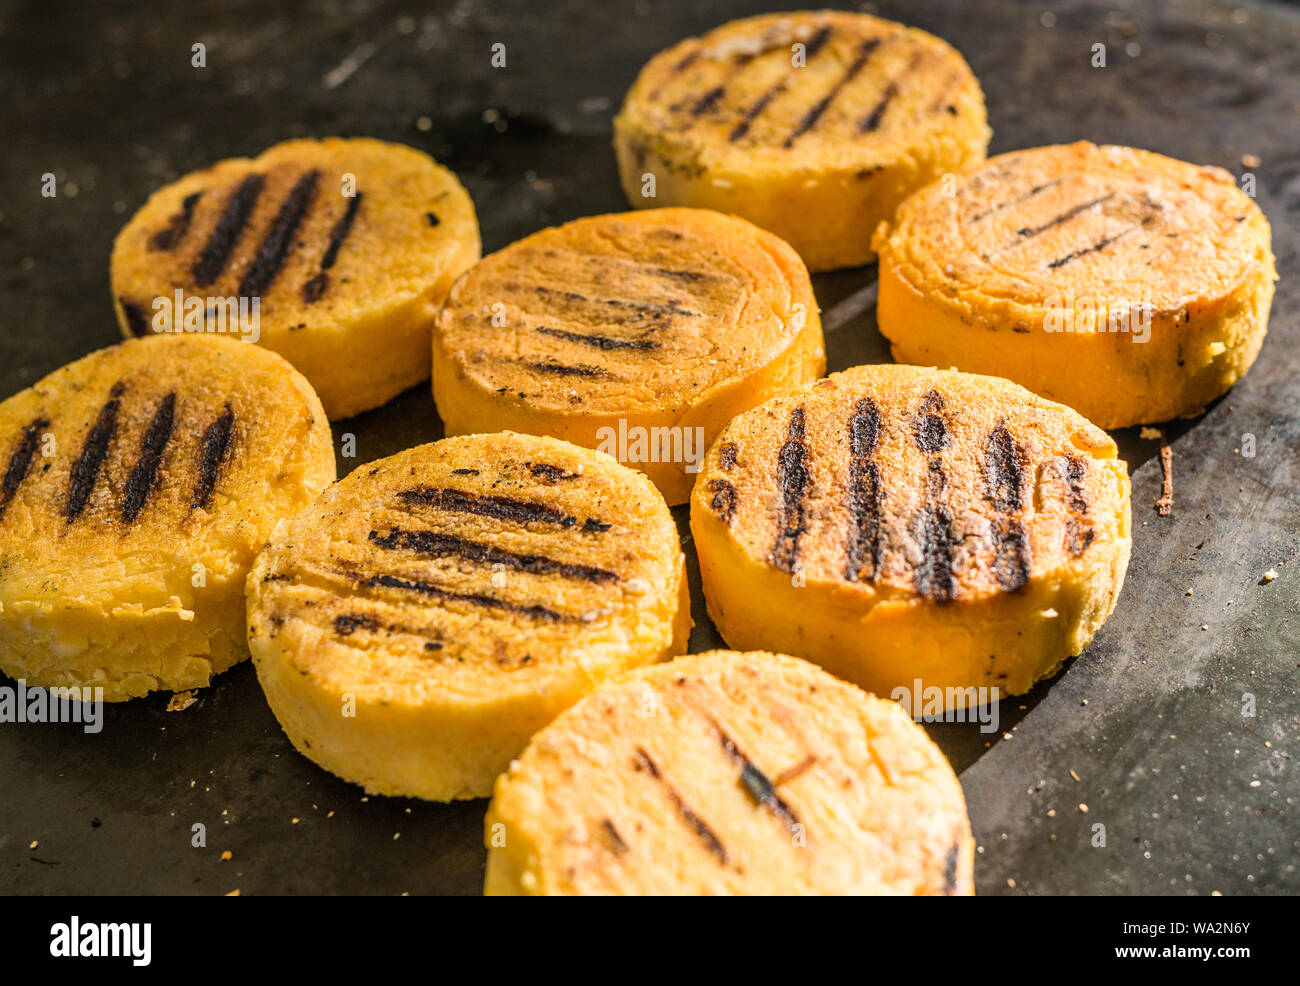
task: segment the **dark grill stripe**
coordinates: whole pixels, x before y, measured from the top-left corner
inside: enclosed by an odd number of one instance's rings
[[[977,222],[991,215],[1020,204],[1036,196],[1042,192],[1061,183],[1064,179],[1058,178],[1033,187],[1029,191],[1018,197],[1009,201],[990,207],[971,217],[970,222]]]
[[[150,247],[155,250],[169,250],[175,247],[184,239],[192,220],[194,209],[204,192],[200,191],[190,194],[183,199],[180,210],[171,217],[165,227],[157,231],[150,239]]]
[[[67,522],[73,522],[84,510],[95,485],[116,430],[121,396],[125,388],[119,381],[111,389],[109,399],[101,408],[95,422],[88,433],[79,456],[71,471],[65,516]]]
[[[302,175],[290,190],[260,245],[239,286],[239,295],[249,297],[258,296],[272,284],[293,246],[293,238],[313,199],[319,179],[319,171],[313,170]]]
[[[119,302],[123,309],[129,331],[136,337],[142,337],[148,334],[149,328],[149,322],[142,308],[138,305],[123,298],[119,297]]]
[[[710,723],[725,753],[732,762],[741,768],[740,782],[752,799],[765,808],[794,833],[801,822],[792,807],[777,793],[775,785],[739,747],[731,737],[710,716]]]
[[[725,86],[719,85],[712,88],[702,95],[692,106],[689,111],[691,116],[700,116],[714,108],[725,93]]]
[[[779,451],[775,482],[781,498],[780,525],[773,551],[773,562],[779,570],[792,574],[796,565],[799,540],[805,530],[805,498],[811,483],[811,477],[807,465],[808,448],[805,442],[805,412],[801,406],[792,412],[789,422],[787,439]]]
[[[265,185],[265,174],[253,174],[246,176],[228,200],[222,215],[191,269],[195,285],[201,287],[211,284],[220,274],[252,211]]]
[[[27,425],[9,459],[0,488],[0,518],[10,504],[29,471],[42,433],[50,427],[50,420],[42,415]]]
[[[796,140],[814,127],[839,92],[854,78],[858,75],[866,64],[871,54],[880,44],[880,38],[871,38],[862,43],[854,60],[828,93],[808,111],[784,142],[786,148],[791,147]]]
[[[1066,521],[1066,548],[1076,557],[1084,553],[1095,538],[1096,533],[1088,519],[1090,506],[1084,486],[1084,481],[1087,474],[1087,466],[1085,460],[1075,455],[1067,455],[1066,460],[1066,479],[1069,492],[1069,499],[1067,503],[1070,514]]]
[[[199,455],[197,484],[192,500],[192,507],[203,509],[209,505],[223,464],[229,452],[232,442],[234,415],[231,405],[227,403],[222,414],[205,429]]]
[[[886,88],[881,97],[872,110],[861,122],[859,128],[860,133],[872,132],[878,129],[888,107],[897,94],[898,88],[896,83],[891,82]]]
[[[914,423],[914,434],[917,445],[928,457],[926,504],[913,524],[913,534],[920,543],[922,560],[915,573],[914,581],[917,591],[926,599],[938,602],[950,601],[955,596],[955,581],[952,568],[952,552],[955,540],[952,529],[952,515],[942,499],[947,483],[941,456],[950,441],[947,425],[940,412],[945,408],[944,397],[932,388],[922,398],[919,414]]]
[[[984,450],[984,473],[986,493],[999,514],[994,523],[995,551],[993,571],[1000,588],[1008,592],[1018,591],[1029,581],[1028,543],[1024,528],[1018,516],[1022,507],[1022,489],[1024,481],[1022,455],[1004,421],[1000,421],[986,439]]]
[[[173,432],[176,395],[173,391],[166,395],[161,402],[141,443],[140,457],[128,478],[122,509],[122,517],[128,524],[134,522],[140,514],[155,483],[163,454]]]
[[[708,849],[724,866],[728,863],[729,857],[726,849],[714,831],[683,799],[674,787],[663,777],[659,768],[643,747],[638,746],[635,750],[633,760],[634,766],[640,770],[644,770],[662,786],[679,813]]]
[[[580,333],[543,326],[538,326],[535,331],[553,337],[603,350],[637,350],[642,351],[660,348],[661,343],[646,339],[619,339],[601,335]]]
[[[379,574],[358,579],[361,586],[388,588],[414,592],[433,598],[456,602],[462,602],[491,610],[515,613],[545,622],[578,622],[577,618],[566,615],[541,605],[521,605],[494,597],[472,593],[460,593],[444,589],[429,582],[416,579],[405,579],[387,574]]]
[[[1017,234],[1022,237],[1032,237],[1069,220],[1091,208],[1105,202],[1114,197],[1114,193],[1109,193],[1072,207],[1057,215],[1046,222],[1034,227],[1025,227],[1018,230]]]
[[[599,567],[561,561],[544,555],[532,553],[517,553],[454,535],[431,531],[394,529],[382,537],[376,530],[369,533],[369,540],[378,547],[389,550],[407,550],[422,555],[434,557],[450,556],[485,565],[501,565],[518,571],[542,575],[554,574],[594,583],[619,582],[619,573]]]
[[[858,401],[850,421],[849,504],[852,523],[849,533],[845,577],[851,581],[871,581],[879,574],[882,551],[881,520],[883,493],[879,468],[873,457],[879,440],[880,421],[878,407],[869,397]]]
[[[620,299],[592,298],[573,291],[549,288],[539,284],[534,289],[537,294],[555,300],[572,304],[585,304],[624,309],[629,310],[637,314],[653,318],[662,318],[675,315],[690,317],[698,317],[700,313],[681,307],[673,302],[651,302]]]
[[[397,497],[407,504],[433,507],[439,509],[525,523],[532,522],[544,522],[572,528],[576,523],[576,518],[544,503],[494,495],[479,495],[458,490],[424,486],[398,492]]]
[[[538,372],[554,375],[590,378],[607,376],[608,372],[602,367],[586,364],[563,364],[554,360],[526,362],[524,365]]]
[[[757,118],[776,97],[787,89],[791,76],[789,72],[786,77],[774,84],[754,102],[729,135],[729,141],[734,142],[744,137],[748,132]],[[824,47],[832,32],[832,28],[827,24],[821,28],[810,38],[805,47],[805,64]]]
[[[734,517],[738,502],[738,495],[735,486],[727,480],[715,479],[709,482],[707,488],[710,494],[710,507],[726,524],[730,525]]]
[[[945,506],[923,508],[917,527],[923,558],[915,576],[915,588],[924,598],[938,602],[944,602],[952,599],[955,593],[951,554],[954,542],[951,527],[952,517]]]
[[[310,304],[318,300],[329,287],[329,276],[327,272],[334,266],[339,252],[353,225],[364,194],[359,191],[348,199],[348,203],[343,214],[331,230],[327,247],[320,263],[319,272],[303,284],[302,293],[304,301]],[[426,214],[436,220],[432,213]]]
[[[730,142],[735,142],[743,138],[750,130],[754,122],[772,101],[786,89],[788,84],[787,80],[782,80],[772,86],[757,99],[746,112],[742,118],[731,131],[728,138]]]
[[[959,847],[955,843],[949,850],[945,858],[944,873],[944,893],[948,896],[954,895],[957,888],[957,872],[959,855]]]
[[[1136,230],[1145,226],[1151,222],[1154,217],[1148,216],[1142,220],[1112,235],[1105,236],[1089,247],[1072,252],[1048,264],[1049,269],[1057,269],[1082,256],[1101,251]]]

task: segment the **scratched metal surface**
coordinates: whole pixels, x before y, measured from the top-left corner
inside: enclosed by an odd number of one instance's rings
[[[984,84],[995,134],[992,152],[1080,138],[1134,144],[1241,173],[1243,154],[1258,154],[1258,199],[1271,220],[1280,273],[1270,334],[1256,369],[1200,419],[1168,426],[1176,460],[1176,509],[1159,519],[1157,445],[1128,430],[1117,435],[1134,475],[1136,542],[1119,608],[1090,649],[1058,678],[1000,709],[1010,741],[956,723],[930,729],[961,772],[980,849],[976,874],[980,893],[1297,893],[1300,822],[1295,765],[1300,719],[1297,689],[1300,401],[1293,385],[1300,331],[1296,216],[1300,213],[1300,15],[1295,9],[1211,3],[1109,5],[1079,0],[1041,4],[954,1],[873,8],[943,35],[963,51]],[[118,339],[108,302],[107,259],[113,234],[153,188],[201,165],[299,135],[370,135],[420,146],[460,173],[478,205],[486,251],[545,225],[623,207],[609,144],[609,119],[640,64],[661,47],[727,19],[766,8],[732,0],[700,5],[461,0],[455,4],[199,2],[150,5],[120,1],[100,5],[0,2],[0,330],[0,396],[7,396],[64,363]],[[481,801],[448,806],[374,798],[324,773],[290,749],[245,664],[221,677],[188,711],[166,714],[164,696],[111,707],[103,734],[85,737],[74,727],[0,725],[0,891],[35,893],[476,893],[482,883]],[[871,268],[816,277],[832,368],[889,359],[874,322]],[[340,460],[341,471],[442,434],[431,398],[422,387],[334,429],[357,436],[357,460]],[[695,577],[693,651],[721,643],[705,618]],[[37,192],[44,171],[58,174],[62,195],[44,200]],[[1109,68],[1090,68],[1091,45],[1107,44]],[[490,45],[507,44],[507,68],[490,68]],[[208,68],[190,67],[193,43],[207,45]],[[1253,460],[1236,454],[1244,432],[1257,436]],[[191,848],[191,826],[207,826],[207,848]],[[1242,717],[1243,693],[1255,695],[1256,717]],[[1092,846],[1095,823],[1106,825],[1106,847]]]

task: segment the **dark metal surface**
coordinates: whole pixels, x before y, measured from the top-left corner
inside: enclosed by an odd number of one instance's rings
[[[1118,609],[1090,649],[1055,680],[1000,708],[1009,741],[957,724],[928,727],[962,774],[980,849],[976,874],[980,892],[1254,893],[1300,891],[1300,787],[1292,758],[1300,747],[1298,592],[1300,409],[1294,378],[1300,334],[1300,13],[1288,8],[1221,4],[953,3],[878,4],[878,13],[935,31],[959,47],[982,80],[995,133],[991,152],[1082,138],[1140,146],[1242,173],[1242,155],[1258,155],[1258,199],[1272,222],[1280,280],[1264,354],[1247,379],[1197,421],[1173,423],[1177,506],[1167,519],[1151,510],[1161,482],[1155,443],[1127,430],[1117,435],[1134,477],[1134,553]],[[119,337],[109,308],[107,262],[112,236],[153,188],[199,166],[298,135],[367,135],[414,144],[458,172],[475,198],[487,252],[550,223],[624,207],[609,146],[610,118],[639,67],[655,50],[735,16],[767,9],[742,2],[532,4],[515,0],[467,0],[439,4],[202,2],[183,4],[0,4],[0,312],[0,397]],[[297,755],[283,738],[246,663],[219,678],[188,711],[165,713],[165,695],[111,707],[100,736],[69,726],[0,725],[0,891],[38,893],[476,893],[482,884],[481,801],[448,806],[365,796]],[[889,359],[866,293],[874,268],[817,276],[832,369]],[[334,425],[336,437],[356,435],[357,459],[340,460],[340,471],[442,434],[431,397],[420,387],[379,410]],[[718,645],[695,584],[693,651]],[[43,173],[59,176],[58,198],[40,197]],[[191,67],[192,44],[206,44],[207,68]],[[1090,67],[1095,43],[1106,44],[1108,68]],[[507,67],[491,67],[491,45],[506,44]],[[206,848],[191,846],[194,824],[207,826]],[[1253,459],[1237,453],[1247,432],[1257,441]],[[1251,694],[1257,715],[1241,714]]]

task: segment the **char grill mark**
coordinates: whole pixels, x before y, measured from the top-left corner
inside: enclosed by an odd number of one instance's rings
[[[952,564],[952,552],[955,541],[952,529],[952,515],[942,498],[948,482],[942,465],[942,453],[949,443],[947,425],[941,413],[946,404],[938,390],[930,389],[922,399],[919,414],[914,423],[914,435],[917,445],[928,457],[926,504],[913,522],[914,535],[921,545],[922,560],[916,571],[914,580],[917,591],[926,599],[937,602],[949,601],[955,596],[955,582]]]
[[[376,617],[367,614],[353,613],[338,614],[334,619],[333,624],[336,635],[347,637],[359,630],[370,631],[372,632],[378,628],[379,622]]]
[[[1017,230],[1017,235],[1023,238],[1033,237],[1049,229],[1062,224],[1082,213],[1113,198],[1115,193],[1109,193],[1104,195],[1074,206],[1035,227],[1023,227]]]
[[[124,384],[119,381],[110,390],[109,400],[102,406],[95,422],[87,434],[81,452],[72,468],[65,512],[65,520],[70,523],[78,518],[85,508],[93,490],[115,434],[122,395],[125,389]]]
[[[784,147],[790,148],[798,138],[816,126],[819,120],[834,99],[844,87],[858,75],[866,64],[872,52],[879,46],[881,39],[872,38],[862,42],[854,59],[840,78],[826,95],[808,111],[784,142]]]
[[[428,597],[453,602],[463,602],[478,607],[525,616],[542,622],[565,623],[578,622],[577,618],[559,612],[539,604],[518,604],[494,597],[475,593],[461,593],[448,590],[423,580],[402,578],[385,573],[360,577],[358,581],[361,586],[386,588],[414,592]]]
[[[1154,220],[1154,216],[1147,216],[1140,221],[1131,225],[1116,233],[1103,237],[1091,246],[1071,252],[1053,261],[1048,264],[1049,269],[1057,269],[1083,256],[1101,251],[1140,228],[1144,227]]]
[[[496,495],[479,495],[453,489],[422,486],[398,492],[397,497],[406,504],[433,507],[439,509],[524,523],[543,522],[570,528],[576,524],[576,518],[544,503]],[[583,530],[606,530],[610,525],[588,517]]]
[[[718,84],[702,95],[690,108],[690,115],[696,117],[703,115],[715,107],[725,93],[725,87]]]
[[[849,423],[850,444],[849,483],[850,510],[853,520],[849,535],[845,576],[850,581],[873,581],[879,571],[882,552],[881,523],[883,492],[879,468],[874,459],[879,437],[880,423],[878,406],[869,397],[858,401]]]
[[[149,325],[148,320],[142,308],[138,305],[123,298],[119,297],[119,302],[122,306],[129,330],[134,337],[143,337],[148,334]]]
[[[206,427],[202,440],[199,454],[197,483],[191,504],[192,508],[206,509],[210,502],[223,465],[231,448],[233,431],[234,415],[231,405],[227,403],[222,414]]]
[[[646,339],[621,339],[595,334],[587,334],[541,326],[535,329],[538,333],[603,350],[651,350],[660,348],[661,343]]]
[[[630,851],[630,847],[621,835],[610,818],[604,818],[601,824],[603,829],[616,853],[621,855]]]
[[[581,473],[568,470],[552,464],[540,463],[525,463],[531,475],[548,482],[577,479]]]
[[[729,526],[733,520],[738,503],[738,494],[734,485],[728,481],[719,479],[709,481],[707,488],[711,496],[709,501],[711,509]]]
[[[621,298],[589,298],[574,291],[564,291],[540,285],[533,288],[540,295],[560,303],[560,307],[571,307],[583,304],[629,312],[635,316],[653,321],[662,321],[676,315],[688,317],[699,317],[699,312],[683,308],[675,302],[630,302]]]
[[[954,895],[957,889],[957,871],[959,855],[959,847],[954,844],[946,854],[944,869],[944,893],[948,896]]]
[[[1082,555],[1091,544],[1095,537],[1095,530],[1088,519],[1088,515],[1090,507],[1084,486],[1087,469],[1086,461],[1077,456],[1069,454],[1066,458],[1066,480],[1069,492],[1067,504],[1069,512],[1066,522],[1066,548],[1076,557]]]
[[[788,427],[788,436],[778,453],[776,484],[781,498],[780,525],[773,550],[773,562],[780,571],[791,573],[795,570],[799,541],[805,530],[805,498],[811,483],[811,477],[807,464],[808,448],[804,440],[806,425],[804,408],[798,407],[792,412]]]
[[[679,306],[674,302],[652,302],[602,298],[591,298],[578,292],[548,288],[538,284],[534,289],[539,295],[572,305],[585,304],[627,310],[646,318],[661,319],[673,316],[698,317],[699,313]]]
[[[228,200],[224,211],[192,267],[192,276],[196,286],[203,287],[212,283],[222,271],[265,185],[265,174],[252,174],[245,177]]]
[[[332,228],[329,237],[327,248],[321,259],[319,272],[303,284],[302,293],[304,301],[309,304],[313,303],[321,297],[329,287],[329,277],[328,272],[334,265],[343,244],[352,228],[364,194],[359,191],[349,198],[344,213]]]
[[[743,138],[750,130],[754,122],[774,99],[787,89],[792,74],[787,73],[786,77],[775,83],[754,102],[729,134],[728,140],[733,143]],[[831,26],[827,25],[821,28],[810,38],[805,47],[805,64],[821,50],[829,39],[832,31]]]
[[[759,97],[751,106],[729,134],[728,138],[729,142],[737,142],[747,134],[755,121],[772,101],[786,89],[788,84],[785,79],[772,86]]]
[[[1044,191],[1061,183],[1063,179],[1057,178],[1033,187],[1027,192],[1013,199],[988,208],[970,218],[969,222],[977,222],[991,215],[1020,204],[1040,194]]]
[[[711,827],[687,804],[676,789],[662,775],[658,766],[643,747],[638,746],[634,751],[633,762],[635,769],[645,771],[661,785],[682,817],[714,856],[725,866],[729,861],[729,856],[725,847]]]
[[[405,550],[429,557],[444,557],[449,556],[484,565],[500,565],[517,571],[541,575],[555,574],[587,582],[603,584],[620,581],[617,572],[594,566],[565,562],[535,553],[517,553],[454,535],[424,530],[409,530],[394,528],[387,534],[381,537],[377,531],[369,531],[369,540],[378,547],[387,550]]]
[[[731,737],[710,716],[710,724],[728,758],[741,769],[739,780],[751,798],[777,818],[793,833],[800,824],[800,819],[791,806],[777,793],[775,785],[739,747]]]
[[[1000,588],[1008,592],[1017,591],[1028,582],[1029,574],[1028,544],[1025,530],[1019,518],[1022,505],[1023,470],[1022,455],[1004,421],[1000,421],[986,439],[984,450],[984,467],[986,494],[999,514],[994,522],[995,542],[994,574]]]
[[[609,376],[604,368],[588,364],[564,364],[554,360],[526,362],[524,365],[537,372],[560,376],[595,378]]]
[[[882,95],[871,111],[861,122],[859,126],[859,133],[867,133],[876,131],[879,127],[885,113],[892,101],[898,94],[898,85],[891,81]]]
[[[9,459],[0,488],[0,518],[2,516],[28,474],[42,433],[50,427],[50,420],[43,416],[37,418],[27,425]]]
[[[725,471],[730,471],[735,467],[737,460],[738,448],[734,442],[725,442],[719,448],[719,465]]]
[[[175,247],[184,239],[192,220],[194,209],[204,193],[200,191],[186,196],[182,201],[180,210],[170,217],[166,226],[159,230],[150,238],[149,245],[153,250],[169,250]]]
[[[313,199],[319,179],[319,171],[311,170],[302,175],[290,190],[259,247],[239,286],[239,295],[249,297],[258,296],[273,283],[293,246],[293,239]]]
[[[176,400],[175,391],[166,395],[160,403],[141,443],[140,456],[128,479],[122,509],[122,518],[128,524],[133,523],[140,514],[154,486],[164,453],[173,432]]]

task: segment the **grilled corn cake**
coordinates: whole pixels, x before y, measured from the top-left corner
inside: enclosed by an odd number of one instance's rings
[[[776,393],[817,379],[825,370],[824,346],[817,306],[805,267],[786,243],[744,221],[705,210],[669,209],[586,218],[536,233],[482,260],[454,286],[434,332],[433,392],[448,434],[507,429],[548,435],[607,452],[648,475],[672,505],[685,502],[706,448],[729,418]]]
[[[217,337],[169,336],[121,343],[66,366],[0,404],[0,670],[41,687],[102,687],[105,700],[120,701],[158,690],[192,690],[249,655],[245,641],[244,582],[254,557],[279,519],[307,505],[335,476],[332,440],[324,411],[307,381],[279,356],[258,347]]]
[[[590,694],[537,734],[519,760],[498,781],[486,821],[487,893],[540,895],[633,894],[972,894],[973,843],[960,784],[935,744],[895,704],[875,698],[803,661],[776,654],[712,651],[644,669]]]
[[[248,579],[249,639],[258,675],[272,709],[296,748],[322,767],[375,793],[441,800],[482,797],[534,732],[595,686],[616,673],[684,652],[691,624],[683,554],[665,501],[645,477],[600,453],[548,438],[503,433],[457,437],[402,452],[354,471],[277,532]]]
[[[454,175],[423,153],[403,145],[362,138],[281,142],[254,159],[225,160],[156,191],[121,231],[114,244],[111,266],[114,305],[123,333],[142,337],[158,331],[240,332],[284,356],[312,382],[332,420],[373,408],[427,378],[432,318],[455,278],[480,257],[479,235],[473,204]],[[257,298],[257,323],[250,327]]]
[[[904,366],[861,366],[827,377],[802,393],[777,397],[732,421],[711,449],[692,496],[691,521],[709,613],[728,645],[742,649],[764,645],[813,660],[843,678],[882,695],[926,689],[914,702],[942,695],[947,710],[973,704],[979,688],[1020,695],[1084,648],[1116,605],[1130,550],[1130,486],[1113,440],[1078,414],[998,378]]]
[[[1276,275],[1268,221],[1222,169],[1198,167],[1138,149],[1077,143],[1003,154],[964,174],[950,189],[935,184],[911,198],[875,236],[880,262],[877,317],[897,361],[1003,375],[1046,397],[1070,405],[1101,427],[1114,428],[1192,415],[1232,386],[1253,363],[1264,339]]]
[[[863,14],[818,11],[761,15],[732,22],[659,53],[642,69],[614,122],[614,142],[623,189],[633,206],[679,205],[705,207],[743,216],[791,243],[813,271],[860,265],[872,259],[871,234],[909,194],[940,176],[984,158],[990,134],[980,85],[959,53],[929,33]]]

